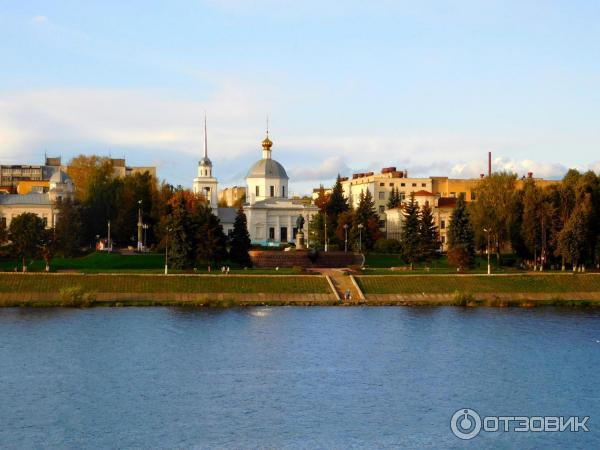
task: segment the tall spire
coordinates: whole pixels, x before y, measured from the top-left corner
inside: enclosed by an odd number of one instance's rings
[[[266,120],[266,136],[268,139],[269,129],[269,117],[267,113]]]
[[[207,145],[207,123],[206,112],[205,110],[204,119],[204,158],[208,158],[207,153],[208,150]]]

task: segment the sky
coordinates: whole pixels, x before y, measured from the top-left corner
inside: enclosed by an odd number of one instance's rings
[[[221,187],[244,184],[245,172],[260,155],[268,116],[274,157],[285,166],[290,177],[290,193],[303,194],[320,185],[333,185],[335,176],[392,166],[408,170],[410,176],[476,177],[486,169],[488,151],[493,152],[494,168],[558,179],[570,167],[600,171],[600,1],[465,0],[447,1],[208,0],[204,1],[0,1],[0,164],[41,164],[45,153],[67,160],[80,153],[126,157],[128,165],[155,165],[160,179],[190,188],[203,150],[203,119],[207,113],[209,154]]]

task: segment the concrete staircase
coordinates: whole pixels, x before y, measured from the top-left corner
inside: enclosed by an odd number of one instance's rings
[[[352,275],[344,275],[340,272],[330,276],[332,283],[338,294],[343,303],[360,303],[364,302],[364,297],[362,293],[358,288],[356,284]],[[350,300],[346,300],[346,293],[349,289],[351,297]]]

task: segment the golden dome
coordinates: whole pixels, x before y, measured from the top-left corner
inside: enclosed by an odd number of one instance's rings
[[[269,139],[268,135],[268,133],[266,137],[262,142],[262,147],[266,150],[270,150],[273,144],[271,140]]]

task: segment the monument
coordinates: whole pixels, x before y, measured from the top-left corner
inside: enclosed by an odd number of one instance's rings
[[[303,230],[302,232],[304,226],[305,220],[302,215],[299,215],[296,220],[296,227],[298,231],[297,232],[295,239],[296,250],[301,250],[305,249],[304,235]]]

